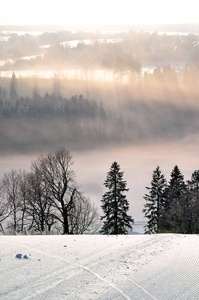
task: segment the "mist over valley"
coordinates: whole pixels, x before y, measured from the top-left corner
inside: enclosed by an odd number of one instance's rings
[[[199,110],[198,99],[199,91],[198,80],[199,74],[198,63],[199,39],[198,34],[172,35],[144,32],[75,32],[48,32],[36,35],[27,34],[23,35],[12,34],[7,39],[5,33],[1,33],[0,70],[0,134],[1,176],[11,169],[28,169],[31,162],[37,155],[65,147],[70,151],[74,159],[77,177],[82,189],[99,208],[103,191],[103,182],[109,167],[113,161],[119,161],[130,189],[128,195],[130,206],[130,212],[135,219],[142,220],[143,198],[146,186],[150,183],[152,170],[159,164],[168,177],[174,165],[178,164],[188,179],[192,171],[198,168],[197,148],[199,124]]]

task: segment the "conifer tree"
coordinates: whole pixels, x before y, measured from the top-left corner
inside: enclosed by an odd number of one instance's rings
[[[161,172],[161,171],[158,165],[157,167],[153,172],[151,184],[151,187],[146,187],[149,191],[149,193],[145,195],[144,199],[146,200],[146,205],[145,203],[143,211],[144,213],[146,218],[148,218],[148,222],[146,226],[145,227],[145,233],[157,233],[161,231],[161,223],[162,211],[165,204],[166,199],[165,196],[165,191],[167,184],[165,177]]]
[[[184,180],[184,177],[177,165],[176,165],[172,171],[171,174],[170,179],[166,193],[166,195],[167,201],[165,202],[163,218],[162,222],[164,223],[164,226],[167,232],[181,232],[185,229],[182,229],[183,225],[183,217],[186,213],[187,212],[183,211],[185,209],[185,205],[184,205],[187,200],[185,196],[186,196],[187,191],[187,187]]]
[[[186,233],[199,233],[199,170],[195,170],[192,175],[190,180],[187,181],[187,193],[186,197],[187,203],[186,201],[187,206],[186,217]]]
[[[196,170],[192,173],[191,180],[188,180],[188,186],[190,191],[193,192],[193,197],[196,201],[198,200],[199,202],[199,170]]]
[[[181,195],[183,194],[186,189],[186,185],[184,181],[184,177],[177,165],[176,165],[173,170],[172,170],[170,179],[168,188],[168,192],[169,192],[171,196],[172,194],[172,198],[180,199]]]
[[[128,229],[132,229],[131,223],[135,222],[129,215],[128,217],[127,212],[129,209],[129,204],[124,193],[128,191],[127,184],[123,179],[123,172],[120,171],[120,167],[118,163],[114,162],[111,166],[110,170],[107,175],[107,177],[104,183],[105,187],[108,188],[108,191],[104,193],[102,200],[102,208],[104,212],[104,216],[101,217],[104,223],[102,228],[100,232],[104,234],[128,234]]]
[[[16,101],[17,99],[17,78],[15,74],[14,72],[12,75],[9,94],[9,99],[12,101]]]

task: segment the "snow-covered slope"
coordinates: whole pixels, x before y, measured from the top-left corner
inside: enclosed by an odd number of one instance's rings
[[[199,299],[199,235],[174,235],[159,235],[102,236],[98,235],[66,236],[0,236],[0,300],[29,299],[57,299],[100,299],[104,300],[113,299],[162,299]]]

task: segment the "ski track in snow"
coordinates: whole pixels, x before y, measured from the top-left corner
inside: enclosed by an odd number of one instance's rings
[[[29,300],[33,299],[66,300],[87,299],[110,300],[114,299],[121,300],[125,299],[158,300],[170,299],[183,300],[199,300],[199,235],[187,235],[163,234],[161,235],[119,236],[101,236],[97,235],[67,236],[0,236],[0,300]],[[15,258],[17,254],[22,254],[22,259]],[[25,254],[29,259],[23,259]]]
[[[81,265],[81,267],[89,272],[98,278],[106,283],[110,286],[112,287],[117,291],[123,296],[127,299],[130,300],[130,298],[121,291],[123,290],[121,290],[115,286],[115,285],[111,283],[107,280],[101,277],[98,273],[94,272],[88,268],[86,267],[82,267]]]

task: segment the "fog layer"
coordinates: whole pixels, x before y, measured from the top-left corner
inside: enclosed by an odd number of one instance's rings
[[[13,61],[4,63],[1,68],[2,72],[17,69],[27,70],[31,69],[38,70],[50,69],[55,72],[53,78],[47,79],[36,77],[22,78],[13,74],[12,78],[0,77],[0,160],[1,174],[11,168],[28,168],[32,158],[43,152],[48,152],[64,146],[70,150],[74,158],[78,180],[86,194],[99,206],[103,188],[103,182],[113,161],[117,161],[121,166],[130,189],[128,196],[130,204],[130,212],[135,219],[142,219],[143,198],[146,186],[150,184],[152,172],[158,164],[167,177],[174,165],[178,164],[184,174],[189,177],[192,171],[198,168],[199,96],[199,89],[198,80],[199,76],[198,59],[199,43],[198,36],[170,37],[166,35],[160,37],[158,34],[140,33],[141,34],[130,33],[116,36],[120,41],[116,43],[105,43],[94,42],[91,46],[80,43],[73,47],[61,43],[67,42],[66,37],[70,33],[61,34],[47,34],[34,38],[29,36],[21,37],[14,35],[11,39],[2,41],[2,50],[0,54],[0,59],[5,61],[12,56]],[[61,70],[67,68],[81,69],[82,77],[70,79],[61,75]],[[99,68],[105,72],[111,72],[115,76],[108,82],[105,75],[100,81],[88,76],[93,73]],[[140,67],[151,62],[156,67],[153,72],[143,74]],[[178,62],[178,66],[188,64],[185,68],[173,68],[167,64]],[[21,59],[21,55],[36,55],[37,57],[26,59]],[[48,43],[52,46],[40,48]]]

